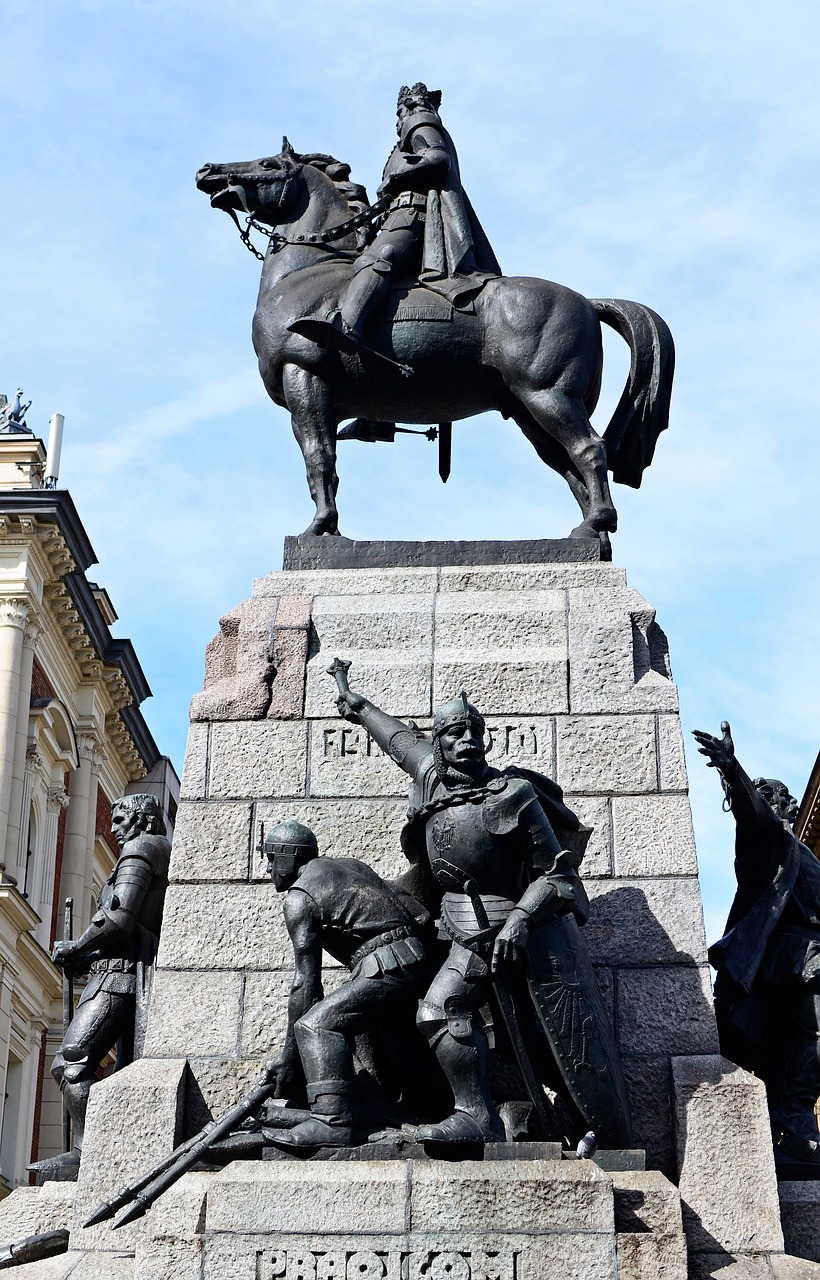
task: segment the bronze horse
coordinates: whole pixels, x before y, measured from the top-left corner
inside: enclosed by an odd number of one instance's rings
[[[253,162],[203,166],[195,180],[214,205],[236,216],[240,211],[271,228],[253,324],[253,340],[263,381],[271,398],[290,412],[293,430],[302,451],[316,514],[306,534],[338,534],[336,450],[338,424],[347,417],[422,424],[449,422],[494,409],[516,421],[542,460],[566,478],[584,516],[571,537],[599,537],[605,550],[618,521],[606,476],[638,488],[660,432],[667,426],[675,351],[668,327],[658,315],[641,304],[620,300],[588,300],[564,286],[533,278],[492,278],[478,291],[468,312],[455,309],[446,324],[417,319],[372,324],[372,347],[352,354],[326,348],[292,330],[292,323],[307,318],[323,319],[340,305],[360,246],[368,201],[364,190],[349,181],[350,168],[322,154],[297,154],[285,139],[280,154]],[[603,355],[600,320],[615,328],[630,345],[632,360],[628,382],[602,439],[589,422],[600,392]],[[412,289],[409,302],[432,300],[427,289]],[[411,367],[414,376],[404,377],[400,365]]]

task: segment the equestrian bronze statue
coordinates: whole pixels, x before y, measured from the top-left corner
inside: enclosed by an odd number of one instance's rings
[[[543,461],[566,478],[584,516],[571,536],[600,539],[604,555],[618,523],[607,476],[637,488],[668,418],[674,363],[673,339],[663,319],[642,304],[614,299],[590,301],[561,285],[534,278],[504,277],[462,186],[455,147],[439,116],[440,94],[418,84],[399,93],[398,142],[388,160],[376,203],[371,204],[363,187],[350,181],[350,167],[320,153],[298,154],[284,138],[281,153],[258,161],[203,166],[196,185],[235,220],[245,243],[264,261],[252,335],[263,381],[272,399],[289,411],[317,512],[306,534],[338,534],[336,450],[338,438],[393,439],[396,422],[439,425],[444,443],[453,422],[493,409],[516,422]],[[615,329],[629,344],[633,358],[626,387],[602,438],[589,422],[600,393],[603,357],[601,320]],[[264,232],[269,241],[265,255],[252,248],[250,228]],[[439,466],[443,479],[449,471],[449,459]],[[339,431],[347,417],[356,421]]]

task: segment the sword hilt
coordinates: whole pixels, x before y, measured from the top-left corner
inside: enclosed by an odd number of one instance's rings
[[[336,657],[327,669],[327,673],[335,678],[340,697],[344,697],[349,692],[348,673],[351,663],[349,660],[344,660]]]

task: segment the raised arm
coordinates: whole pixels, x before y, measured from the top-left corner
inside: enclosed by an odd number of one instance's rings
[[[362,725],[377,744],[400,767],[412,777],[416,776],[420,766],[432,753],[432,744],[418,728],[386,713],[361,694],[350,689],[347,683],[347,671],[350,664],[335,658],[328,672],[336,678],[339,694],[336,705],[340,715],[353,723]]]
[[[721,777],[727,800],[738,825],[746,827],[754,826],[779,832],[781,824],[766,801],[760,794],[750,778],[737,761],[729,723],[725,721],[721,723],[721,739],[701,731],[692,731],[699,745],[698,751],[706,757],[708,766],[717,769]]]

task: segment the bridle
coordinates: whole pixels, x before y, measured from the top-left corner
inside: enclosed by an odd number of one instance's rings
[[[242,182],[236,174],[227,174],[228,187],[238,195],[246,214],[244,230],[235,209],[224,206],[224,211],[232,218],[243,244],[258,260],[264,262],[266,255],[258,250],[250,238],[250,231],[255,230],[265,236],[274,252],[286,246],[314,246],[323,247],[378,219],[392,202],[393,196],[382,196],[366,209],[342,223],[318,232],[287,237],[259,222],[249,211]],[[283,199],[294,174],[290,173],[285,177],[280,203]]]

